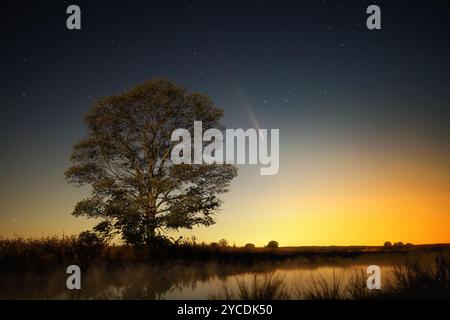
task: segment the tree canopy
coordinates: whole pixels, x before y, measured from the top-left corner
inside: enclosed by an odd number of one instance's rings
[[[87,133],[74,147],[71,157],[72,165],[65,173],[67,181],[78,186],[89,185],[92,191],[89,197],[80,201],[75,207],[72,215],[99,218],[101,222],[94,227],[94,231],[107,240],[120,233],[125,242],[136,245],[148,243],[168,231],[200,225],[208,226],[214,223],[213,215],[221,205],[218,195],[227,192],[231,181],[237,174],[236,166],[222,164],[173,164],[170,158],[171,150],[176,143],[171,141],[171,133],[178,128],[193,130],[194,121],[202,121],[203,129],[222,128],[219,120],[224,114],[206,95],[195,93],[188,93],[186,89],[176,85],[166,79],[156,78],[120,94],[102,99],[95,103],[85,117]]]

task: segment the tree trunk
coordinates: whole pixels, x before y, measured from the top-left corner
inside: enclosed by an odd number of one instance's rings
[[[146,215],[147,215],[146,235],[147,239],[147,245],[151,245],[150,246],[154,252],[155,251],[156,227],[156,200],[152,192],[149,192],[148,199],[149,197],[149,209]]]

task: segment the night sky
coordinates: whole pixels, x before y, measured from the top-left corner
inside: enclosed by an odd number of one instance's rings
[[[2,1],[0,28],[2,42],[0,54],[0,122],[0,235],[38,236],[56,234],[72,234],[90,228],[92,221],[70,216],[74,204],[87,194],[88,189],[77,189],[65,183],[64,174],[72,147],[84,134],[83,116],[97,99],[118,93],[157,76],[163,76],[194,91],[206,94],[225,111],[224,124],[230,128],[249,128],[255,126],[280,129],[280,172],[277,176],[260,177],[256,166],[242,166],[214,226],[186,232],[205,241],[216,241],[222,237],[241,245],[250,241],[259,245],[275,238],[281,245],[322,244],[381,244],[386,240],[420,243],[450,242],[450,129],[450,1],[142,1],[30,1]],[[82,30],[69,31],[66,27],[66,9],[71,3],[81,7]],[[381,7],[382,29],[370,31],[366,27],[366,7],[374,3]]]

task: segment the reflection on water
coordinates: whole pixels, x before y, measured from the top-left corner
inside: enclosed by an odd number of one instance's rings
[[[293,261],[259,263],[255,265],[223,264],[216,262],[201,263],[197,262],[171,263],[162,265],[138,264],[119,267],[98,266],[92,267],[82,273],[82,289],[70,291],[66,289],[66,281],[67,275],[64,268],[41,274],[35,273],[2,275],[0,282],[0,299],[7,299],[179,299],[208,299],[217,294],[224,286],[232,291],[237,287],[237,280],[251,283],[255,274],[260,275],[273,273],[284,278],[286,285],[292,287],[297,284],[308,286],[313,277],[322,277],[328,281],[332,281],[334,277],[345,283],[354,272],[365,272],[368,265],[375,264],[380,265],[382,272],[382,281],[387,278],[392,269],[392,265],[397,262],[392,256],[387,259],[380,256],[373,256],[350,259],[336,259],[329,261],[312,261],[300,258]]]
[[[301,267],[293,269],[277,269],[271,274],[276,278],[283,279],[287,286],[287,291],[290,292],[299,286],[309,288],[313,286],[314,279],[323,279],[328,283],[333,283],[337,279],[344,284],[348,282],[357,272],[365,271],[367,266],[356,265],[341,268],[328,266],[324,267],[310,268]],[[256,276],[265,275],[258,273],[247,273],[234,276],[229,276],[224,279],[212,276],[208,281],[198,281],[189,288],[185,287],[171,290],[165,294],[165,299],[206,299],[216,296],[220,297],[223,296],[221,289],[226,287],[229,292],[234,292],[238,291],[238,282],[242,281],[251,286]],[[382,274],[388,277],[392,271],[392,266],[381,267]]]

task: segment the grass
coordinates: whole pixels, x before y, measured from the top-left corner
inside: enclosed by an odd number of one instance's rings
[[[233,292],[225,286],[219,291],[218,295],[210,297],[213,299],[234,300],[234,299],[249,300],[285,300],[289,299],[289,292],[286,288],[286,285],[283,278],[272,273],[260,275],[253,274],[252,282],[248,283],[242,279],[236,278],[237,291]]]
[[[368,290],[366,283],[367,276],[363,270],[355,271],[348,282],[338,278],[334,272],[330,281],[324,277],[311,275],[310,284],[305,286],[304,282],[294,283],[289,290],[288,285],[283,278],[273,273],[262,275],[263,279],[255,275],[250,283],[246,283],[241,279],[236,279],[238,289],[234,292],[224,286],[217,296],[211,298],[216,299],[269,300],[299,299],[304,300],[365,300],[382,299],[389,300],[418,299],[422,300],[433,299],[450,299],[450,256],[436,255],[432,265],[424,265],[418,261],[406,260],[405,264],[395,266],[391,279],[388,279],[381,290]]]
[[[93,261],[104,256],[106,248],[102,243],[81,237],[71,236],[69,237],[65,236],[63,237],[53,237],[31,238],[27,239],[20,237],[9,239],[0,238],[0,270],[5,271],[9,269],[14,271],[45,268],[46,269],[60,265],[67,265],[67,263],[76,263],[88,265]]]
[[[336,275],[335,270],[333,270],[333,276],[330,282],[325,277],[321,275],[317,276],[311,275],[311,285],[306,288],[303,285],[299,284],[294,285],[294,294],[296,298],[306,300],[334,300],[342,298],[342,280],[337,278]]]
[[[100,260],[107,263],[124,264],[131,262],[163,262],[178,260],[201,261],[217,261],[223,263],[255,264],[264,261],[274,262],[283,261],[300,256],[313,259],[317,256],[354,256],[363,252],[351,252],[328,250],[323,249],[314,251],[310,248],[300,251],[293,248],[269,248],[241,247],[231,246],[224,242],[207,244],[197,242],[195,238],[181,240],[174,243],[166,243],[155,252],[150,248],[145,247],[137,248],[126,245],[106,245],[94,237],[90,237],[88,233],[77,236],[30,238],[17,237],[8,239],[0,237],[0,271],[6,271],[10,270],[14,271],[36,269],[47,269],[53,266],[61,266],[74,263],[87,266]]]
[[[403,265],[399,265],[394,268],[394,283],[389,289],[389,295],[394,298],[401,299],[413,299],[417,298],[426,299],[440,299],[445,298],[450,299],[450,256],[437,255],[434,260],[434,263],[430,265],[426,265],[422,264],[418,261],[413,261],[409,260]]]

